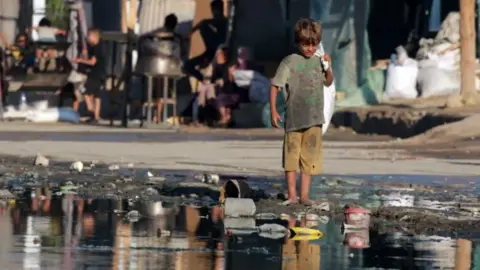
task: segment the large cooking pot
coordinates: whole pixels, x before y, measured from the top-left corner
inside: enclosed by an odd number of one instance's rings
[[[168,38],[161,38],[153,36],[149,36],[139,40],[139,57],[136,66],[136,73],[152,76],[165,75],[175,75],[181,73],[180,46],[174,39]]]

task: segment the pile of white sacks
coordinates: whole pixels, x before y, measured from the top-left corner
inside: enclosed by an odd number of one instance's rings
[[[451,12],[442,23],[441,28],[437,35],[434,39],[420,39],[420,48],[415,59],[409,58],[403,47],[399,47],[393,60],[388,67],[385,94],[385,99],[400,98],[411,99],[420,97],[444,96],[460,92],[460,50],[459,46],[460,42],[460,14],[457,12]],[[477,89],[480,89],[480,81],[477,77]]]
[[[6,106],[3,116],[4,120],[24,120],[28,122],[41,123],[67,122],[72,123],[80,123],[80,117],[78,113],[71,108],[49,108],[48,101],[44,101],[38,101],[31,104],[20,104],[18,107],[14,106]]]

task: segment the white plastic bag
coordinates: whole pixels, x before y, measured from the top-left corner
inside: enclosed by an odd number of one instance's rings
[[[36,123],[47,123],[62,122],[79,123],[80,119],[79,114],[74,110],[70,108],[50,108],[50,109],[39,111],[32,111],[27,114],[26,120]]]
[[[413,99],[417,97],[416,83],[418,74],[418,66],[416,61],[412,59],[408,59],[404,65],[397,65],[393,64],[389,65],[387,72],[386,88],[384,95],[387,98],[398,98]]]
[[[323,126],[322,124],[322,132],[324,135],[327,131],[333,115],[335,108],[336,89],[335,85],[335,81],[334,81],[331,86],[327,87],[325,85],[324,90],[324,105],[323,109],[324,113],[324,120],[325,122]]]
[[[421,97],[443,96],[452,94],[456,93],[460,91],[460,76],[459,72],[455,71],[447,70],[435,67],[424,67],[419,70],[418,79],[418,84],[420,89],[420,93]]]

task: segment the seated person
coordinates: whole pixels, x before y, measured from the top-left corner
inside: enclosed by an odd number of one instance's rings
[[[33,54],[31,44],[30,44],[26,34],[18,34],[15,39],[15,44],[9,44],[6,38],[5,33],[2,33],[1,37],[5,49],[8,50],[8,53],[11,57],[12,62],[10,63],[12,67],[19,67],[26,70],[34,64],[35,58]]]
[[[193,27],[190,35],[199,30],[202,38],[206,47],[205,52],[200,55],[186,61],[183,68],[185,73],[190,76],[192,76],[200,82],[204,82],[204,78],[202,74],[198,69],[207,67],[212,61],[215,56],[217,49],[225,42],[227,30],[227,19],[224,15],[224,5],[222,0],[215,0],[211,2],[211,10],[214,18],[203,20]]]
[[[57,35],[67,35],[66,31],[53,27],[51,22],[48,18],[44,17],[40,21],[38,26],[31,29],[37,32],[38,38],[35,42],[50,43],[57,43]],[[43,56],[45,50],[39,47],[36,51],[36,59],[38,65]],[[56,58],[56,51],[53,49],[47,49],[47,60],[51,60]],[[45,67],[40,67],[41,70],[45,69]]]

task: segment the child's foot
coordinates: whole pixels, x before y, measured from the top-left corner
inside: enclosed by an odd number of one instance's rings
[[[280,204],[280,205],[287,206],[291,205],[292,204],[297,204],[298,202],[298,200],[296,199],[288,199],[286,200],[281,203]]]

